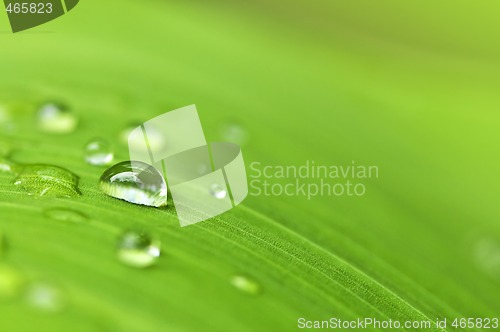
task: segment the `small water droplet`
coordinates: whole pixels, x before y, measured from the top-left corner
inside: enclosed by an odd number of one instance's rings
[[[19,174],[14,181],[14,185],[28,193],[28,195],[50,197],[72,197],[80,195],[78,188],[78,177],[66,169],[57,166],[49,165],[26,165],[20,170]]]
[[[45,132],[62,134],[65,133],[69,133],[74,131],[78,123],[78,120],[76,116],[70,109],[68,106],[58,103],[53,102],[49,102],[41,106],[38,112],[38,125],[41,130]]]
[[[151,236],[143,232],[127,231],[120,236],[118,243],[118,247],[117,254],[120,261],[129,266],[139,268],[145,268],[153,265],[160,255],[160,241],[151,238]]]
[[[128,145],[131,148],[135,148],[142,149],[144,145],[144,141],[143,137],[135,137],[129,141],[129,136],[136,128],[141,126],[143,124],[139,122],[134,122],[129,125],[121,132],[120,137],[123,143]],[[147,134],[149,147],[153,150],[157,150],[161,148],[164,144],[164,137],[162,133],[158,128],[151,124],[148,124],[147,129]]]
[[[57,221],[73,223],[79,223],[87,221],[88,217],[82,213],[71,209],[65,208],[52,208],[44,211],[44,215],[49,218]]]
[[[495,278],[500,278],[500,243],[491,238],[483,238],[477,242],[475,250],[475,255],[476,261],[479,267],[486,273]]]
[[[221,131],[221,135],[224,141],[232,142],[241,146],[245,145],[248,142],[249,138],[248,132],[240,125],[236,123],[228,123],[222,127]]]
[[[207,164],[203,163],[200,163],[196,168],[197,173],[200,175],[204,175],[208,174],[211,170]]]
[[[141,123],[139,122],[133,122],[126,126],[126,128],[121,131],[120,135],[120,139],[122,142],[123,143],[127,145],[129,144],[129,136],[136,127],[141,126]]]
[[[91,165],[100,166],[108,165],[112,162],[114,155],[111,147],[108,142],[104,140],[99,138],[95,138],[88,142],[85,148],[84,156],[87,163]]]
[[[224,188],[217,184],[213,184],[210,188],[210,194],[214,197],[218,199],[223,199],[227,196],[227,192]]]
[[[8,111],[8,109],[6,105],[0,104],[0,124],[2,124],[8,122],[10,119],[10,115]]]
[[[132,161],[125,161],[112,166],[103,173],[100,179],[100,188],[107,195],[136,204],[159,207],[167,205],[167,188],[166,183],[163,177],[154,167],[142,162]]]
[[[0,264],[0,300],[7,300],[16,297],[19,293],[23,284],[24,280],[21,274],[18,270],[11,266],[6,264]]]
[[[34,282],[28,286],[25,294],[27,303],[31,306],[41,311],[52,313],[60,312],[65,308],[67,300],[65,295],[63,291],[58,287],[49,283],[43,282]]]
[[[259,294],[261,290],[261,287],[259,283],[253,279],[247,276],[243,275],[234,275],[231,279],[231,284],[238,289],[243,292],[253,295]]]
[[[15,173],[20,170],[18,169],[20,168],[18,164],[7,158],[1,157],[0,158],[0,172],[11,173]]]

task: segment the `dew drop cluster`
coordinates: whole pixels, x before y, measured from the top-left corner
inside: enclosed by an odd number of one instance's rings
[[[108,196],[138,205],[160,208],[168,205],[168,190],[166,181],[162,174],[153,166],[139,161],[123,161],[110,166],[114,162],[115,154],[111,145],[105,138],[92,138],[83,145],[82,158],[86,164],[97,167],[108,166],[99,178],[98,186],[102,192]],[[38,199],[74,199],[82,195],[79,185],[80,180],[78,176],[68,169],[57,165],[41,163],[26,164],[17,162],[10,157],[12,148],[7,144],[0,142],[0,173],[9,174],[12,178],[11,185],[19,192]],[[62,287],[53,282],[31,278],[16,266],[5,262],[7,250],[7,237],[0,229],[0,303],[21,298],[26,305],[37,310],[49,313],[55,313],[63,311],[69,303],[69,297]],[[155,236],[144,230],[125,230],[117,237],[114,251],[118,262],[128,267],[139,269],[150,268],[156,264],[161,255],[161,243]],[[41,104],[36,111],[36,122],[38,130],[48,135],[61,135],[73,133],[79,127],[79,116],[67,104],[54,101]],[[76,209],[69,204],[56,204],[41,211],[46,221],[75,227],[88,227],[92,222],[92,217],[88,213]],[[255,295],[261,292],[261,286],[255,279],[243,274],[234,274],[228,282],[238,290],[247,294]],[[240,125],[230,124],[222,128],[221,135],[227,140],[242,144],[248,140],[248,133]],[[7,106],[0,104],[0,131],[15,127]],[[161,132],[154,128],[148,128],[149,145],[153,148],[158,148],[165,144]],[[225,199],[228,195],[227,188],[215,183],[206,189],[216,199]],[[131,124],[122,131],[119,138],[128,145],[143,144],[143,142],[135,142],[128,139],[129,133],[141,124]],[[208,170],[200,170],[204,175]]]

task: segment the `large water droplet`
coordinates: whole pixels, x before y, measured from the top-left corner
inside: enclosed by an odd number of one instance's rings
[[[49,102],[41,106],[38,112],[38,125],[41,130],[46,132],[53,133],[58,133],[60,134],[73,132],[77,126],[78,120],[75,114],[70,110],[68,106],[58,103],[53,102]]]
[[[248,142],[249,138],[248,132],[240,125],[236,123],[227,123],[222,127],[221,131],[221,135],[224,141],[232,142],[241,146],[245,145]]]
[[[160,242],[151,238],[151,236],[143,232],[127,231],[120,236],[118,243],[118,249],[117,254],[120,261],[127,265],[138,268],[144,268],[153,265],[160,255]]]
[[[117,198],[136,204],[152,206],[158,207],[167,205],[167,188],[166,183],[162,175],[153,167],[143,162],[131,161],[125,161],[117,164],[109,168],[102,175],[100,181],[100,187],[103,192],[110,196]]]
[[[210,194],[214,197],[218,199],[223,199],[227,196],[227,192],[224,188],[217,184],[213,184],[210,188]]]
[[[18,295],[21,289],[24,280],[21,274],[18,270],[11,266],[6,264],[0,264],[0,300],[6,300],[11,299]]]
[[[25,165],[20,171],[14,183],[17,187],[28,193],[28,195],[50,197],[73,197],[79,195],[80,193],[78,189],[78,177],[66,169],[57,166],[49,165]]]
[[[82,213],[71,209],[65,208],[52,208],[44,211],[44,215],[49,218],[53,220],[64,222],[75,223],[79,223],[87,221],[88,217]]]
[[[67,300],[64,292],[59,288],[49,283],[43,282],[34,282],[27,287],[26,294],[26,300],[29,305],[41,311],[53,313],[59,312],[65,308]]]
[[[247,276],[243,275],[234,275],[231,279],[231,284],[235,287],[241,291],[252,295],[256,295],[260,293],[261,289],[261,287],[259,283],[253,279]]]
[[[99,166],[109,165],[112,161],[114,156],[112,149],[108,142],[104,140],[99,138],[95,138],[88,142],[85,147],[84,156],[87,163],[92,165]]]

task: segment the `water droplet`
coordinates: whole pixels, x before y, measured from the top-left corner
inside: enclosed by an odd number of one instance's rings
[[[123,130],[120,135],[122,142],[132,148],[137,148],[142,149],[144,145],[144,141],[143,137],[135,137],[129,141],[129,136],[136,128],[141,126],[143,123],[137,122],[132,123]],[[149,147],[153,150],[157,150],[161,148],[164,144],[164,139],[163,135],[160,130],[152,124],[148,124],[147,130],[147,134]]]
[[[139,122],[133,122],[126,126],[126,128],[121,131],[120,135],[120,139],[122,142],[123,143],[127,145],[129,144],[129,136],[136,127],[141,126],[141,123]]]
[[[500,278],[500,243],[491,238],[483,238],[476,244],[475,253],[477,263],[479,267],[483,269],[486,273],[495,278]]]
[[[224,188],[217,184],[213,184],[210,188],[210,194],[214,197],[218,199],[223,199],[227,196],[227,192]]]
[[[23,284],[24,280],[21,274],[18,270],[11,266],[6,264],[0,264],[0,300],[7,300],[13,298],[18,295],[20,291]]]
[[[243,275],[234,275],[231,279],[231,284],[238,289],[243,292],[253,295],[259,294],[261,290],[261,288],[260,284],[253,279],[247,276]]]
[[[236,123],[229,123],[225,125],[224,125],[221,130],[221,135],[224,141],[232,142],[241,146],[245,145],[248,141],[249,137],[248,132],[240,125]]]
[[[14,185],[28,193],[28,195],[50,197],[73,197],[81,194],[78,189],[78,177],[72,173],[65,169],[57,166],[49,165],[26,165],[21,169],[19,174],[14,181]]]
[[[117,253],[120,261],[129,266],[140,268],[145,268],[153,265],[160,255],[160,242],[151,238],[151,236],[143,232],[127,231],[120,236],[118,243],[118,249]]]
[[[0,124],[2,124],[8,122],[10,119],[10,115],[8,111],[7,106],[0,104]]]
[[[196,168],[198,174],[200,175],[204,175],[208,174],[211,170],[207,164],[203,163],[200,163]]]
[[[27,287],[26,294],[26,300],[29,305],[39,310],[52,313],[60,312],[66,305],[66,297],[63,291],[59,288],[49,283],[43,282],[34,282]]]
[[[15,173],[20,170],[18,169],[20,168],[18,164],[7,158],[1,157],[0,158],[0,172],[13,173]]]
[[[158,207],[167,205],[167,188],[166,183],[163,177],[154,167],[142,162],[132,161],[127,161],[116,164],[105,171],[102,175],[100,181],[100,188],[107,195],[136,204],[152,206]]]
[[[44,215],[49,218],[57,221],[73,223],[79,223],[87,221],[88,217],[82,213],[71,209],[65,208],[52,208],[44,211]]]
[[[100,166],[108,165],[112,162],[114,155],[112,151],[111,147],[108,142],[99,138],[90,140],[85,147],[85,154],[84,156],[87,163],[91,165]]]
[[[77,126],[78,120],[75,114],[65,105],[58,103],[51,102],[45,104],[41,106],[38,112],[38,124],[40,129],[45,132],[54,133],[58,133],[60,134],[73,132]]]

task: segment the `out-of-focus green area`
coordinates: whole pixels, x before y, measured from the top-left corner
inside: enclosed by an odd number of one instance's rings
[[[57,314],[39,313],[17,298],[0,304],[1,326],[10,331],[27,331],[36,326],[53,330],[162,331],[291,331],[301,316],[311,320],[366,317],[398,320],[496,316],[499,310],[500,249],[499,202],[500,84],[499,3],[454,1],[408,3],[399,1],[223,1],[83,0],[70,13],[41,27],[12,35],[5,12],[0,11],[0,105],[6,109],[0,124],[2,144],[12,147],[12,158],[23,163],[51,163],[67,168],[79,176],[82,196],[75,199],[33,199],[13,189],[11,175],[0,172],[0,226],[9,244],[0,262],[17,267],[29,279],[45,278],[65,289],[68,308]],[[223,127],[236,122],[249,136],[242,149],[247,166],[254,162],[270,165],[302,165],[309,160],[324,165],[378,165],[380,178],[366,180],[367,194],[361,197],[248,196],[243,205],[211,221],[180,229],[172,212],[139,207],[106,197],[96,187],[103,170],[83,163],[82,146],[95,135],[114,143],[117,161],[127,160],[127,148],[118,137],[130,122],[142,122],[162,113],[196,103],[208,141],[224,140]],[[153,269],[137,271],[118,264],[114,251],[117,233],[137,224],[161,238],[164,254]],[[77,131],[64,136],[44,134],[36,129],[36,106],[50,100],[64,100],[80,115]],[[42,211],[59,205],[88,213],[90,222],[79,225],[66,225],[47,220]],[[250,275],[261,287],[259,294],[245,294],[231,285],[232,275]]]

